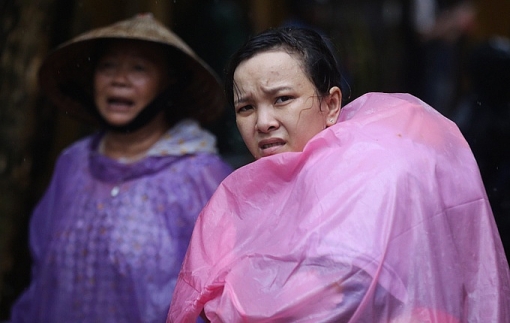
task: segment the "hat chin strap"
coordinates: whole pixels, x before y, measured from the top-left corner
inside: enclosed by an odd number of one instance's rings
[[[118,133],[131,133],[136,131],[146,125],[156,117],[163,110],[172,108],[173,104],[171,100],[172,94],[175,91],[171,87],[161,93],[138,114],[132,121],[127,124],[123,125],[112,125],[101,116],[98,112],[97,108],[94,109],[97,115],[101,122],[101,124],[106,130]]]

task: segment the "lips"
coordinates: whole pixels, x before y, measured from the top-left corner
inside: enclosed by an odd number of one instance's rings
[[[268,144],[264,144],[259,147],[262,149],[267,149],[269,148],[283,145],[283,143],[272,143]]]
[[[277,138],[270,138],[272,139],[267,139],[260,141],[258,146],[261,151],[261,155],[264,156],[272,155],[278,153],[281,147],[283,147],[286,143],[283,139]]]

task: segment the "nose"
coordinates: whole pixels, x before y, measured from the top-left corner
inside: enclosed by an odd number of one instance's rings
[[[127,68],[126,68],[122,66],[118,66],[113,72],[112,79],[112,84],[116,85],[123,86],[127,85],[129,82],[129,76]]]
[[[262,133],[266,133],[270,132],[279,128],[279,122],[277,117],[274,112],[272,108],[259,107],[258,111],[257,112],[257,118],[256,127],[257,131],[261,132]]]

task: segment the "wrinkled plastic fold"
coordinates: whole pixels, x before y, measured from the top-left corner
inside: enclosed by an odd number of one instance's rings
[[[237,170],[224,180],[198,219],[176,287],[167,322],[193,322],[202,311],[213,322],[510,322],[510,282],[508,265],[473,153],[455,124],[415,97],[405,94],[368,93],[342,108],[338,123],[315,136],[301,152],[279,154],[261,159]]]

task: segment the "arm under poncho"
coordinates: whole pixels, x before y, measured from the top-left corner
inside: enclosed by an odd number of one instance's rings
[[[309,142],[303,152],[285,153],[261,159],[236,171],[224,181],[198,219],[174,294],[167,322],[192,322],[203,311],[212,322],[458,322],[510,322],[510,287],[508,266],[474,157],[455,124],[411,95],[370,93],[361,97],[342,109],[338,124],[323,131]]]

